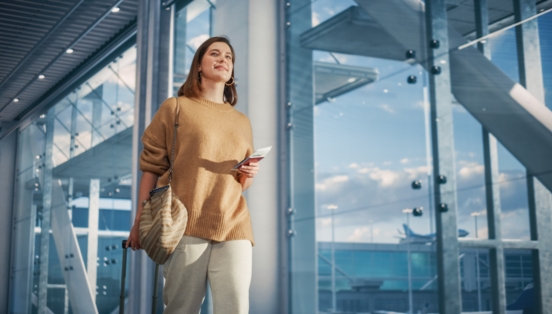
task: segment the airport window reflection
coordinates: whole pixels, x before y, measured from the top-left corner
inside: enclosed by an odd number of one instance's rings
[[[439,42],[430,41],[427,47],[415,46],[429,35],[411,15],[422,13],[425,7],[409,1],[408,9],[401,0],[380,2],[320,0],[311,2],[292,0],[287,12],[288,93],[290,122],[291,211],[289,226],[299,229],[289,242],[291,255],[291,288],[301,295],[292,305],[299,309],[316,299],[319,313],[388,311],[406,313],[438,313],[439,309],[438,265],[445,257],[438,254],[436,216],[454,207],[457,230],[458,268],[460,275],[459,308],[464,312],[492,311],[499,289],[490,278],[500,275],[506,286],[507,310],[521,310],[522,291],[532,291],[532,258],[529,250],[509,250],[499,257],[481,243],[497,237],[506,241],[526,241],[531,239],[530,215],[536,191],[528,183],[528,165],[532,162],[521,155],[522,144],[489,118],[520,114],[505,106],[495,107],[506,97],[512,98],[512,88],[531,82],[533,92],[540,76],[527,69],[543,67],[545,91],[550,82],[550,13],[538,17],[539,28],[527,28],[522,32],[513,27],[501,32],[507,18],[520,9],[509,4],[499,13],[497,3],[477,1],[445,5],[449,29],[448,50],[434,56],[432,69],[426,49],[439,49]],[[316,265],[317,298],[303,291],[299,278],[310,278],[303,267],[309,247],[306,243],[316,244],[316,258],[310,261]],[[451,120],[435,117],[436,125],[444,122],[451,131],[432,125],[431,96],[451,106]],[[435,185],[453,185],[445,189],[450,206],[436,208]],[[308,175],[304,168],[311,168],[314,175],[314,201],[309,202],[308,180],[298,177],[293,171]],[[477,32],[498,32],[478,43],[463,47],[465,43],[477,38]],[[449,174],[442,179],[432,172],[436,161]],[[435,145],[452,149],[452,156],[440,157]],[[520,36],[534,39],[536,34],[540,39],[540,47],[533,46],[536,41],[522,43]],[[489,17],[490,25],[481,25],[477,14]],[[542,63],[534,58],[535,48],[541,49]],[[493,266],[505,262],[505,273]],[[476,10],[478,3],[487,3],[488,7]],[[451,282],[442,284],[448,289],[456,289]],[[519,63],[523,55],[532,65]],[[312,81],[312,97],[305,89]],[[313,149],[313,164],[306,163]],[[443,74],[451,79],[446,85]],[[314,219],[314,231],[308,228]]]
[[[17,223],[15,261],[18,266],[12,288],[16,297],[12,300],[17,308],[27,308],[26,313],[35,313],[37,308],[46,309],[54,313],[78,313],[82,308],[97,309],[98,313],[111,313],[117,310],[119,303],[121,260],[121,241],[127,238],[130,227],[131,156],[134,110],[136,48],[133,47],[118,56],[19,133],[19,142],[16,199]]]

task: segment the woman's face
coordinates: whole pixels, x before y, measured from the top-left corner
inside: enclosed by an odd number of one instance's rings
[[[199,72],[200,70],[202,78],[216,82],[226,82],[230,80],[233,68],[233,58],[231,49],[226,43],[220,42],[215,42],[209,46],[199,67]]]

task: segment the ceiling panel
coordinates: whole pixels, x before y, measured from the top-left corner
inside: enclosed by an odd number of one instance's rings
[[[55,85],[107,43],[117,34],[134,24],[139,0],[0,0],[0,121],[12,121]],[[65,52],[69,45],[74,51],[71,55]],[[110,12],[115,5],[121,10],[116,13]],[[39,74],[43,74],[47,77],[42,80],[37,79]],[[19,102],[13,102],[14,98],[18,98]],[[101,21],[94,27],[95,21]]]

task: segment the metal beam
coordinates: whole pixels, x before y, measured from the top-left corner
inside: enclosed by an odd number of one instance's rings
[[[452,120],[452,105],[451,84],[449,63],[449,45],[446,6],[446,0],[426,0],[426,31],[427,45],[431,41],[437,41],[429,51],[428,68],[438,70],[430,70],[429,83],[433,156],[433,171],[436,215],[437,243],[438,282],[439,292],[439,313],[451,314],[461,312],[460,270],[458,258],[459,252],[458,244],[457,225],[456,175],[455,170],[453,125]]]
[[[91,290],[87,275],[87,272],[77,239],[75,231],[71,222],[67,208],[66,196],[59,180],[55,180],[52,184],[52,234],[55,244],[58,257],[64,280],[67,290],[72,312],[76,314],[98,314],[96,305],[94,301],[95,293],[95,287]],[[94,265],[96,261],[94,256]]]
[[[552,203],[550,191],[531,172],[527,170],[527,181],[531,240],[538,241],[539,245],[538,250],[533,250],[533,276],[536,301],[536,307],[534,311],[538,313],[548,314],[552,313]],[[538,21],[534,19],[516,27],[516,33],[520,82],[535,98],[544,104],[544,88],[539,36]],[[516,21],[521,21],[537,14],[536,0],[514,0],[514,13]]]
[[[55,109],[51,108],[46,118],[45,160],[45,167],[43,168],[42,179],[43,195],[41,217],[41,224],[39,268],[40,268],[38,291],[38,313],[42,314],[46,313],[47,303],[49,259],[49,249],[51,222],[52,192],[52,188],[53,152],[54,129],[55,115]]]
[[[279,126],[288,130],[288,145],[289,153],[287,157],[289,164],[289,201],[287,208],[291,209],[288,218],[289,281],[289,294],[290,313],[318,313],[317,251],[315,213],[314,142],[314,119],[313,112],[314,100],[312,51],[301,46],[300,35],[312,27],[312,12],[310,0],[292,0],[286,8],[286,70],[286,94],[288,110],[288,124]]]
[[[98,242],[99,205],[100,197],[100,179],[90,179],[89,188],[88,235],[87,252],[87,271],[90,290],[93,292],[92,295],[93,300],[95,300],[96,294],[97,270]]]
[[[168,10],[162,9],[161,0],[143,0],[139,2],[137,25],[136,93],[135,98],[135,114],[132,144],[132,176],[133,186],[131,198],[132,202],[131,225],[134,221],[138,200],[139,183],[141,179],[141,174],[138,163],[139,155],[143,148],[140,138],[161,103],[172,94],[172,31],[171,27],[174,16],[174,5],[170,6]],[[129,313],[137,313],[146,314],[152,306],[151,296],[153,291],[152,286],[154,279],[154,264],[143,251],[132,253],[130,258],[129,285],[129,303],[128,309]],[[163,309],[162,296],[158,297],[159,302],[156,306],[160,313]],[[162,291],[163,279],[158,282]]]
[[[462,248],[479,248],[496,249],[501,247],[504,249],[525,249],[529,250],[536,249],[540,246],[537,241],[528,241],[506,240],[499,241],[497,240],[483,240],[463,239],[459,239],[459,246]]]
[[[501,230],[501,211],[499,177],[497,140],[488,130],[482,127],[485,180],[485,187],[486,195],[488,238],[496,240],[500,243],[502,239]],[[492,309],[493,313],[505,313],[506,309],[505,271],[503,246],[499,245],[489,250],[490,273]],[[489,34],[489,22],[487,0],[474,0],[476,37],[480,38]],[[477,49],[489,60],[491,57],[490,45],[478,41]]]
[[[10,253],[10,249],[12,245],[12,240],[13,216],[15,212],[14,207],[15,201],[14,193],[17,187],[16,180],[16,160],[17,142],[18,138],[17,134],[13,134],[0,142],[0,178],[3,178],[0,182],[0,208],[3,218],[0,222],[0,230],[3,230],[3,236],[0,240],[0,251],[4,252],[0,258],[0,278],[5,278],[0,285],[0,312],[9,313],[9,288],[13,279],[10,276],[11,257]]]
[[[31,312],[31,299],[34,275],[33,271],[36,264],[35,253],[35,234],[34,230],[36,223],[36,205],[33,204],[33,196],[36,187],[34,183],[39,182],[35,176],[35,170],[33,166],[35,156],[39,156],[39,162],[43,161],[43,147],[38,147],[34,145],[36,138],[40,138],[37,133],[44,135],[37,126],[34,125],[18,133],[18,151],[16,169],[16,182],[14,212],[12,223],[12,230],[11,265],[9,303],[9,313],[27,313]],[[20,154],[21,150],[27,152],[26,154]],[[26,184],[29,182],[33,183],[30,187]]]

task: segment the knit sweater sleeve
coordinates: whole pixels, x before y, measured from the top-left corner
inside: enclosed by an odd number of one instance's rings
[[[140,155],[140,170],[143,172],[151,172],[161,177],[169,168],[169,150],[167,147],[167,132],[172,131],[174,122],[174,111],[176,104],[175,98],[169,98],[162,104],[154,116],[148,127],[146,128],[142,137],[143,149]]]

